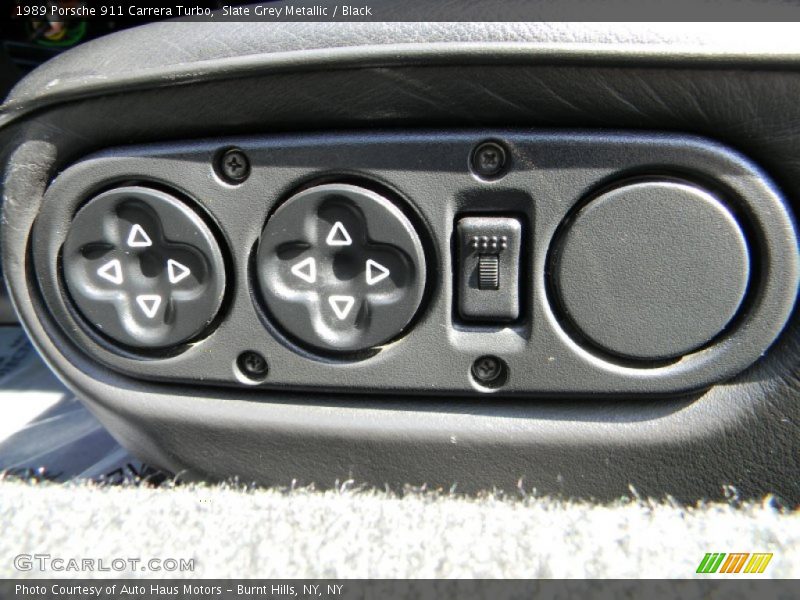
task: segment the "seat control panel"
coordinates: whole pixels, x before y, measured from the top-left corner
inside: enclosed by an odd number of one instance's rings
[[[479,131],[289,135],[169,143],[109,149],[65,167],[49,185],[32,230],[30,253],[45,316],[92,360],[126,377],[193,386],[247,386],[291,392],[541,396],[681,394],[709,386],[744,369],[763,354],[785,325],[797,297],[800,265],[794,222],[778,187],[749,159],[709,139],[633,132]],[[242,168],[231,178],[231,156]]]

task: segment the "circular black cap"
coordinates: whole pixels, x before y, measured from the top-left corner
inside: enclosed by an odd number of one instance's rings
[[[744,297],[749,275],[749,254],[744,234],[732,213],[711,194],[693,185],[671,181],[652,181],[627,184],[602,194],[584,206],[567,226],[556,247],[553,270],[555,288],[566,317],[583,336],[610,353],[633,359],[658,360],[675,358],[701,347],[721,332],[736,313]]]

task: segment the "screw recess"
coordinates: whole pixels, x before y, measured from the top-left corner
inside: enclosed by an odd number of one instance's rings
[[[483,386],[495,388],[503,385],[507,377],[507,368],[505,362],[494,356],[487,356],[480,357],[474,361],[471,370],[472,375],[477,383]]]
[[[217,169],[221,176],[230,183],[237,184],[241,183],[247,179],[250,173],[250,163],[246,154],[242,151],[233,147],[224,152],[219,158]]]
[[[471,158],[471,166],[474,173],[479,177],[483,179],[496,179],[502,176],[505,172],[508,160],[508,155],[505,149],[499,143],[488,141],[478,145],[473,152]]]
[[[253,351],[245,351],[238,356],[237,361],[237,367],[244,376],[253,381],[260,381],[266,378],[269,368],[266,360],[260,353]]]

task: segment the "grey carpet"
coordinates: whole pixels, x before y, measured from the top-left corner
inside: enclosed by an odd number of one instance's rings
[[[800,577],[800,512],[782,513],[770,505],[711,505],[689,509],[673,505],[631,501],[609,506],[559,502],[538,498],[517,499],[490,497],[475,499],[409,493],[402,498],[374,492],[246,491],[225,487],[148,487],[36,484],[0,481],[0,577],[26,576],[13,569],[13,557],[21,553],[48,553],[54,557],[103,559],[108,564],[113,558],[156,558],[195,559],[195,569],[183,576],[208,577],[428,578],[433,577],[547,578],[604,577],[692,577],[705,552],[774,552],[774,557],[762,577]],[[122,572],[94,576],[154,576],[158,573]],[[42,576],[34,570],[27,576]]]

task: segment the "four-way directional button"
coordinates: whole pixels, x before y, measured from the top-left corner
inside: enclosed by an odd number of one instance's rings
[[[149,320],[155,319],[164,300],[163,296],[159,294],[140,294],[135,296],[135,301],[142,314]],[[114,258],[97,269],[97,275],[103,279],[118,286],[123,284],[125,280],[122,263],[119,258]],[[130,228],[126,240],[126,245],[131,248],[149,248],[153,246],[152,239],[143,226],[135,222]],[[192,272],[190,267],[173,258],[168,258],[165,263],[168,282],[173,285],[178,284],[190,276]],[[314,266],[312,261],[311,268],[312,277]]]
[[[265,314],[295,342],[326,352],[358,352],[382,345],[404,331],[421,303],[425,282],[425,261],[422,246],[412,224],[402,211],[386,198],[365,188],[344,184],[326,184],[305,189],[290,198],[273,212],[262,232],[257,252],[256,272]]]
[[[130,186],[107,191],[90,200],[78,212],[73,220],[63,248],[63,271],[70,298],[83,318],[82,325],[93,328],[104,337],[124,346],[128,353],[132,347],[147,350],[175,347],[195,338],[207,329],[220,309],[225,289],[225,268],[218,242],[203,218],[184,202],[164,192],[137,186]]]

